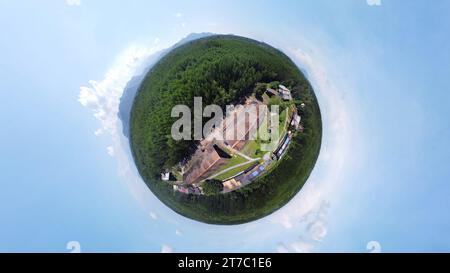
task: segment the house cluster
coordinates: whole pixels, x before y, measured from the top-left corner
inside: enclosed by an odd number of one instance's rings
[[[199,195],[203,194],[200,187],[196,187],[191,185],[187,186],[175,185],[173,185],[173,190],[181,193],[188,194],[194,194]]]
[[[173,184],[173,190],[176,191],[186,194],[195,194],[199,195],[202,194],[201,188],[198,187],[194,185],[185,186],[181,185]],[[173,181],[170,176],[171,175],[169,171],[165,170],[167,171],[162,172],[161,175],[161,180],[166,182],[170,182],[172,183]]]
[[[275,150],[269,155],[269,154],[265,157],[263,162],[253,164],[245,170],[229,178],[223,182],[224,188],[223,193],[232,191],[242,187],[250,183],[266,171],[273,162],[281,159],[288,149],[294,134],[293,131],[299,131],[303,132],[303,128],[301,124],[301,116],[299,115],[296,107],[292,106],[294,109],[290,112],[289,119],[287,122],[289,129],[284,135]],[[291,91],[283,85],[279,85],[277,90],[270,88],[266,88],[266,93],[270,96],[278,96],[285,101],[292,101],[292,96]],[[201,188],[195,183],[191,183],[188,185],[173,184],[173,190],[186,194],[195,194],[199,195],[203,194]],[[161,180],[169,182],[170,180],[170,172],[166,171],[166,172],[161,173]],[[209,166],[203,167],[203,169],[210,169],[210,164],[205,164]],[[204,150],[199,158],[204,159]],[[302,103],[299,107],[304,108],[306,104]],[[215,162],[218,160],[214,158],[210,161]],[[226,142],[225,141],[226,146],[230,145]],[[203,159],[200,163],[204,163]]]

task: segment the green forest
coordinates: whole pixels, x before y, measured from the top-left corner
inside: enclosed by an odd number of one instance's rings
[[[174,49],[157,63],[148,73],[142,83],[133,103],[130,121],[130,145],[136,165],[144,181],[160,200],[180,214],[202,222],[218,224],[235,224],[247,222],[268,215],[288,202],[301,188],[306,181],[314,166],[320,151],[322,128],[319,106],[311,86],[294,63],[282,52],[266,44],[245,38],[231,35],[218,35],[196,40]],[[306,103],[306,107],[300,110],[305,131],[295,137],[287,154],[274,170],[244,188],[226,194],[208,195],[188,195],[173,191],[172,186],[158,178],[163,169],[172,167],[191,154],[197,145],[194,141],[174,141],[170,135],[171,127],[176,118],[170,118],[173,105],[182,104],[192,107],[195,96],[202,97],[203,105],[217,104],[223,107],[242,101],[245,96],[251,94],[259,83],[267,83],[277,81],[290,87],[296,104]]]

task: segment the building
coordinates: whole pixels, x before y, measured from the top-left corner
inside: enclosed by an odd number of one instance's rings
[[[279,94],[277,91],[271,88],[267,88],[266,90],[266,94],[267,93],[269,97],[276,96],[280,95]]]
[[[278,91],[281,98],[286,101],[292,100],[292,97],[291,92],[288,88],[283,85],[279,85],[279,89]]]
[[[294,113],[292,120],[290,124],[292,126],[297,130],[299,129],[301,119],[300,115],[299,115],[296,113]]]
[[[174,185],[173,186],[173,190],[176,191],[181,192],[179,193],[189,194],[189,192],[188,188],[182,186]]]
[[[200,143],[196,150],[185,163],[182,167],[183,171],[181,180],[187,184],[197,183],[209,178],[211,176],[232,157],[233,153],[242,149],[245,145],[256,132],[263,122],[267,115],[267,107],[260,110],[261,102],[253,98],[248,98],[244,105],[239,105],[221,121],[220,125],[216,126]]]
[[[169,181],[170,179],[170,172],[164,172],[162,173],[161,174],[161,180],[165,181]]]
[[[285,86],[280,84],[279,87],[279,89],[286,91],[291,91]]]
[[[242,186],[241,182],[234,178],[223,182],[224,189],[229,191],[233,190]]]
[[[291,140],[291,135],[287,133],[281,142],[281,143],[273,153],[274,157],[279,160],[283,156],[289,145]]]

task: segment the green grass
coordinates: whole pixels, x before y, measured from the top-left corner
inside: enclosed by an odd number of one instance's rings
[[[280,117],[279,130],[279,135],[280,141],[286,132],[287,127],[286,124],[286,120],[289,107],[280,114],[279,119]]]
[[[241,152],[246,155],[252,158],[262,158],[266,152],[265,151],[261,151],[261,145],[260,140],[256,139],[258,140],[250,140],[244,147]]]
[[[236,175],[241,172],[245,170],[253,164],[257,163],[254,161],[250,161],[252,162],[248,162],[248,164],[243,165],[228,171],[214,178],[220,180],[224,180],[231,177]]]
[[[236,154],[234,155],[222,166],[220,166],[222,167],[215,172],[218,173],[221,171],[236,165],[243,163],[247,161],[246,159]]]

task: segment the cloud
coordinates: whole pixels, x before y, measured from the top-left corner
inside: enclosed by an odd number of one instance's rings
[[[176,228],[175,233],[177,236],[181,236],[182,234],[183,233],[179,230],[177,229]]]
[[[351,109],[342,95],[344,91],[335,85],[331,75],[322,64],[327,61],[316,49],[307,51],[296,48],[283,50],[306,74],[314,89],[321,108],[323,125],[323,135],[321,151],[315,167],[309,179],[295,198],[271,217],[270,222],[279,225],[292,235],[297,234],[297,239],[291,240],[287,235],[275,249],[279,252],[310,252],[328,235],[328,215],[331,204],[330,200],[336,196],[336,192],[341,188],[341,184],[345,181],[346,170],[345,165],[350,163],[349,152],[352,141],[350,134],[351,130],[348,109]]]
[[[108,145],[107,150],[108,155],[113,156],[114,156],[114,147],[110,146],[109,147]]]
[[[93,80],[89,80],[89,85],[80,87],[80,92],[77,100],[84,106],[91,109],[95,118],[100,121],[101,127],[95,131],[96,136],[106,132],[115,135],[117,132],[117,124],[120,99],[126,85],[129,81],[143,65],[146,58],[155,52],[158,48],[143,48],[132,46],[120,55],[111,69],[105,74],[104,79],[99,81]]]
[[[161,252],[162,253],[171,253],[173,252],[173,248],[169,245],[166,244],[162,245]]]
[[[142,180],[134,164],[129,146],[128,140],[123,137],[122,130],[122,124],[118,116],[120,100],[127,83],[135,76],[143,73],[146,67],[148,58],[161,50],[161,45],[159,44],[152,47],[145,47],[132,45],[118,55],[102,79],[98,80],[90,80],[88,85],[80,87],[78,98],[79,103],[92,111],[93,115],[99,121],[100,127],[93,133],[97,136],[102,134],[106,134],[111,137],[111,146],[118,164],[118,174],[124,178],[123,180],[128,186],[132,195],[145,207],[150,209],[150,202],[156,202],[155,198]]]
[[[72,6],[80,6],[81,4],[81,0],[67,0],[65,1],[67,5]]]
[[[326,224],[327,211],[330,205],[327,201],[323,201],[319,205],[311,207],[306,213],[290,208],[284,213],[278,216],[274,216],[272,222],[279,224],[288,230],[292,230],[296,232],[301,236],[299,240],[284,242],[278,245],[277,252],[311,252],[317,243],[321,242],[328,232]]]
[[[297,240],[287,244],[281,243],[277,246],[277,252],[280,253],[308,253],[312,252],[314,248],[314,244],[309,243],[305,240],[301,238]]]
[[[320,220],[316,220],[318,221],[313,222],[308,225],[308,230],[310,235],[313,240],[320,242],[325,237],[327,233],[327,229],[325,225],[325,223]]]
[[[154,220],[157,220],[158,218],[156,213],[155,212],[151,212],[149,213],[150,217]]]
[[[175,15],[175,17],[180,18],[182,17],[182,14],[179,12],[178,11]]]
[[[181,23],[181,27],[184,28],[186,27],[186,23],[182,22],[184,23]]]
[[[287,229],[291,229],[293,226],[293,224],[291,220],[291,216],[290,218],[289,215],[285,214],[281,214],[279,221],[279,222],[283,227]]]
[[[303,240],[298,240],[300,241],[295,241],[293,242],[289,245],[293,252],[300,253],[309,253],[313,251],[314,245]]]
[[[381,6],[382,3],[381,0],[366,0],[367,4],[370,6]]]

